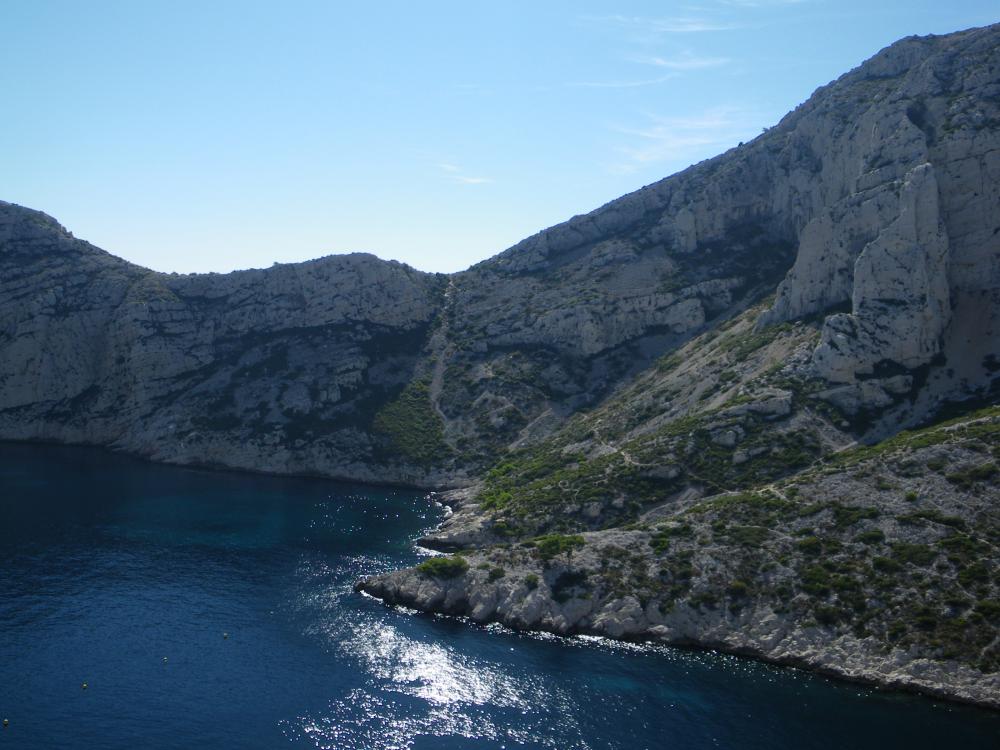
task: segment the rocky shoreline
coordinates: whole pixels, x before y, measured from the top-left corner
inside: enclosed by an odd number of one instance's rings
[[[502,590],[472,576],[450,581],[434,580],[407,571],[368,578],[357,583],[354,590],[375,597],[390,606],[402,606],[428,613],[467,617],[480,624],[499,623],[514,630],[546,632],[562,636],[591,635],[632,642],[650,642],[673,647],[711,651],[751,658],[777,665],[798,668],[825,676],[884,689],[916,693],[939,699],[1000,711],[1000,676],[987,676],[968,668],[921,659],[913,659],[903,650],[886,656],[872,652],[864,642],[848,637],[831,643],[819,633],[775,641],[775,614],[771,611],[753,612],[740,619],[746,623],[756,622],[756,626],[743,630],[733,628],[723,621],[690,623],[693,629],[668,625],[663,618],[649,617],[636,599],[625,599],[591,617],[573,620],[573,615],[552,598],[551,589],[539,588],[530,591],[524,583]],[[491,599],[497,600],[497,606],[482,605]]]
[[[508,619],[498,613],[484,620],[477,620],[466,603],[469,596],[454,599],[445,593],[442,604],[426,599],[419,585],[411,588],[388,582],[386,575],[357,582],[355,590],[381,600],[388,606],[401,606],[427,613],[469,618],[480,624],[497,623],[516,631],[549,633],[561,636],[588,635],[628,642],[644,642],[677,648],[715,652],[754,659],[774,665],[799,669],[823,676],[880,689],[914,693],[945,701],[1000,711],[1000,683],[994,678],[984,685],[980,676],[971,670],[961,675],[961,684],[955,685],[953,671],[938,669],[932,662],[912,663],[913,671],[886,672],[882,667],[886,660],[867,657],[857,653],[847,662],[831,662],[829,650],[789,650],[766,649],[756,643],[725,639],[674,637],[654,626],[627,636],[613,636],[606,627],[577,626],[564,630],[544,620],[528,623]],[[915,672],[924,664],[926,668],[922,675]],[[816,644],[825,649],[829,649],[830,644]],[[849,644],[844,644],[844,653],[848,653]]]
[[[796,667],[847,680],[1000,710],[1000,671],[996,667],[997,636],[996,567],[989,540],[995,536],[1000,490],[993,481],[997,466],[982,459],[994,451],[1000,426],[1000,409],[992,408],[956,421],[905,435],[887,444],[844,454],[838,467],[808,470],[762,489],[672,501],[646,514],[647,522],[573,534],[552,533],[513,539],[497,536],[490,512],[480,506],[476,488],[445,493],[442,498],[452,511],[436,532],[420,540],[421,546],[458,552],[431,558],[416,567],[364,579],[355,589],[394,605],[560,635],[584,634],[720,651]]]

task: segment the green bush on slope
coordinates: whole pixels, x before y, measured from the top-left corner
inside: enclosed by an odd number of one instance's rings
[[[420,379],[410,383],[395,400],[387,404],[376,414],[373,424],[374,432],[387,437],[393,448],[408,460],[426,466],[438,464],[449,456],[450,450],[444,438],[442,421],[431,403],[428,384]]]

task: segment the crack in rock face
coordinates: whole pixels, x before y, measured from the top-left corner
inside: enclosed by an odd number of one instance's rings
[[[866,245],[856,261],[853,274],[852,313],[833,315],[826,319],[820,343],[813,356],[816,372],[831,383],[850,383],[859,375],[871,375],[878,363],[887,360],[912,370],[930,362],[941,350],[942,338],[951,318],[950,293],[948,281],[949,243],[940,214],[937,182],[932,164],[924,164],[910,171],[903,182],[898,216],[876,239]]]

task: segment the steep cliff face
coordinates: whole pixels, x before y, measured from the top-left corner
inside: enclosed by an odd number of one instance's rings
[[[1000,59],[998,26],[946,36],[904,39],[826,87],[756,140],[526,240],[455,278],[456,339],[476,357],[452,357],[460,399],[452,413],[472,414],[515,442],[551,430],[563,414],[605,398],[609,388],[650,363],[650,355],[668,351],[770,292],[781,275],[773,307],[760,316],[760,327],[817,316],[829,318],[813,362],[815,374],[830,381],[829,401],[870,425],[873,438],[926,418],[943,401],[986,393],[993,381],[989,356],[1000,348],[996,317],[1000,292],[1000,235],[995,217],[1000,200]],[[464,437],[482,443],[472,424]]]
[[[830,391],[830,400],[856,413],[889,409],[872,434],[879,437],[925,418],[936,402],[983,393],[991,387],[991,358],[1000,348],[996,316],[1000,289],[1000,223],[996,220],[1000,197],[1000,153],[997,140],[1000,123],[1000,55],[997,26],[938,38],[907,39],[889,48],[829,88],[873,90],[871,106],[858,110],[846,132],[845,147],[834,159],[844,171],[846,193],[803,227],[795,265],[781,285],[773,309],[761,319],[764,324],[793,319],[849,301],[851,312],[828,316],[814,359],[815,373],[840,386]],[[895,403],[901,377],[907,378],[917,406]]]
[[[373,414],[409,382],[438,303],[442,281],[434,276],[365,255],[330,257],[308,263],[221,275],[189,276],[160,274],[128,264],[74,238],[44,214],[2,204],[0,214],[0,435],[17,439],[42,439],[105,444],[169,462],[216,464],[256,470],[334,474],[400,481],[423,480],[423,475],[406,475],[407,467],[380,471],[381,453],[390,452],[372,432]]]

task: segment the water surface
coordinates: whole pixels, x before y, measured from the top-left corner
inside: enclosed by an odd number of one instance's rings
[[[351,591],[357,578],[419,560],[412,540],[440,519],[442,511],[421,493],[322,481],[210,472],[158,466],[97,450],[0,443],[0,715],[11,722],[0,734],[0,748],[322,748],[379,750],[393,748],[680,748],[967,748],[1000,748],[1000,716],[918,697],[883,693],[733,657],[660,648],[617,645],[598,640],[530,636],[449,619],[402,612]]]

